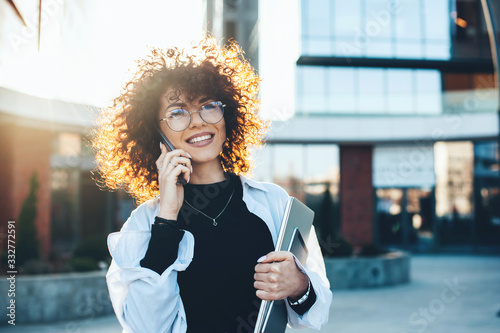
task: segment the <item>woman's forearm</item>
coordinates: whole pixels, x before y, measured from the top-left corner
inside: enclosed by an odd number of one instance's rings
[[[161,275],[167,267],[174,263],[177,257],[179,243],[183,236],[184,231],[180,229],[173,223],[157,223],[157,221],[152,225],[151,238],[149,242],[148,248],[144,257],[140,262],[140,266],[151,269]]]

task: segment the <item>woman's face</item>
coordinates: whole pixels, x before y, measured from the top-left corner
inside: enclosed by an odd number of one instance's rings
[[[160,122],[160,127],[173,146],[177,149],[182,149],[191,155],[193,164],[219,161],[219,156],[226,138],[225,121],[223,117],[218,123],[212,124],[205,122],[201,117],[199,112],[193,112],[201,110],[203,106],[210,102],[214,102],[215,100],[205,96],[199,97],[189,101],[181,94],[176,98],[171,98],[175,95],[173,89],[169,89],[161,96],[160,109],[158,115],[158,119],[166,118],[169,112],[181,108],[191,112],[191,121],[186,129],[179,131],[175,131],[170,128],[165,120]]]

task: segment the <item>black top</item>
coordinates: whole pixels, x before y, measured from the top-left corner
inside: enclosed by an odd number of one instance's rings
[[[266,223],[248,210],[242,199],[242,184],[237,175],[230,175],[229,179],[219,183],[204,185],[188,184],[184,186],[184,195],[187,202],[210,217],[205,216],[185,203],[180,210],[178,218],[178,230],[173,224],[153,225],[151,238],[146,256],[141,262],[141,266],[151,268],[160,274],[175,261],[179,242],[183,234],[182,228],[189,231],[193,234],[195,240],[193,260],[185,271],[178,272],[178,282],[187,317],[188,333],[212,333],[253,332],[261,300],[257,297],[254,285],[254,270],[258,258],[274,250],[272,237]],[[304,313],[312,306],[316,297],[311,287],[312,296],[307,304],[292,307],[300,314]]]

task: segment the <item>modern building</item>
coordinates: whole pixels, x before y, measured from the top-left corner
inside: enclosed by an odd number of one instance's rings
[[[255,172],[259,179],[275,181],[321,210],[330,194],[333,199],[332,211],[335,216],[319,223],[321,243],[328,243],[327,237],[340,234],[356,247],[372,243],[385,246],[397,246],[418,250],[427,250],[449,248],[454,245],[479,247],[497,244],[500,233],[500,188],[498,90],[494,77],[494,69],[485,17],[480,0],[423,0],[419,1],[367,0],[301,0],[300,5],[300,47],[295,76],[296,87],[294,116],[283,122],[275,123],[266,148],[260,154],[265,161]],[[495,22],[500,22],[500,6],[491,0]]]
[[[35,222],[42,252],[46,257],[51,250],[59,250],[63,253],[71,253],[78,240],[96,233],[103,233],[110,230],[110,222],[106,215],[106,201],[111,195],[99,190],[90,178],[90,171],[94,168],[93,155],[83,139],[87,136],[97,109],[89,106],[36,97],[0,87],[0,136],[2,159],[0,170],[0,182],[2,186],[0,203],[1,237],[2,248],[6,245],[7,233],[7,221],[17,221],[22,205],[30,190],[30,178],[35,174],[40,185],[37,194],[37,217]]]
[[[274,122],[265,148],[259,151],[254,175],[256,179],[275,182],[316,210],[320,242],[327,251],[334,249],[335,235],[341,235],[355,246],[373,243],[385,246],[399,246],[423,250],[452,245],[480,246],[494,244],[500,235],[500,187],[498,145],[498,95],[485,20],[480,0],[299,0],[293,1],[208,0],[199,2],[203,7],[203,25],[217,37],[233,38],[238,41],[255,67],[264,68],[261,43],[271,32],[262,28],[262,20],[275,21],[274,29],[282,35],[272,41],[278,46],[277,56],[295,57],[290,70],[274,62],[275,72],[295,74],[273,83],[275,89],[293,84],[293,98],[282,101],[287,120]],[[97,109],[84,104],[31,96],[11,89],[0,88],[0,147],[2,154],[0,216],[0,248],[5,248],[7,221],[17,219],[23,201],[29,192],[29,179],[36,171],[39,178],[37,227],[43,253],[70,254],[78,242],[92,235],[104,235],[119,228],[135,205],[126,193],[100,191],[91,178],[93,158],[86,141]],[[84,22],[92,22],[94,2],[86,2],[83,17],[71,3],[49,13],[53,21],[65,12]],[[290,53],[279,49],[282,43],[295,39],[297,34],[299,50]],[[79,84],[74,77],[62,87]],[[270,78],[264,76],[262,96],[267,93],[265,84]],[[0,33],[0,46],[10,41]],[[22,30],[25,46],[32,42]],[[494,7],[496,22],[500,22],[499,9]],[[94,46],[90,37],[84,40],[89,47]],[[0,75],[4,68],[0,50]],[[100,29],[90,30],[95,37]],[[92,76],[80,69],[82,76]],[[65,33],[68,41],[74,34]],[[296,13],[300,24],[294,24]]]

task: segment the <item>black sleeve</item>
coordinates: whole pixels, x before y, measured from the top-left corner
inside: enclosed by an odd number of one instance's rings
[[[143,267],[148,268],[156,272],[161,275],[165,269],[175,262],[178,252],[179,243],[183,236],[184,232],[177,226],[175,221],[168,221],[171,223],[164,223],[167,220],[156,217],[155,222],[152,226],[151,237],[146,254],[139,264]],[[163,223],[158,223],[156,222],[162,221]]]
[[[317,297],[315,293],[314,289],[311,284],[310,292],[308,297],[304,303],[297,305],[290,305],[291,307],[297,314],[302,315],[310,309],[315,302]]]

